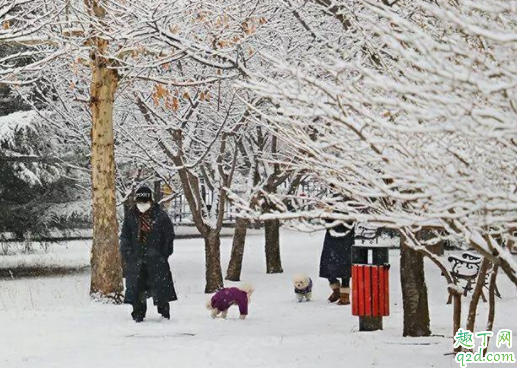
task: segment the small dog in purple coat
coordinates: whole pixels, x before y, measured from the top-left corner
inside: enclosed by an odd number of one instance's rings
[[[302,302],[303,300],[310,301],[312,297],[312,290],[313,284],[311,278],[306,275],[300,274],[294,276],[293,281],[294,287],[294,291],[298,302]]]
[[[238,288],[236,287],[224,288],[216,292],[207,303],[207,309],[211,311],[212,318],[216,318],[220,314],[223,319],[227,318],[228,309],[234,304],[239,307],[240,319],[245,319],[248,313],[248,305],[250,302],[251,295],[254,291],[253,285],[245,284]]]

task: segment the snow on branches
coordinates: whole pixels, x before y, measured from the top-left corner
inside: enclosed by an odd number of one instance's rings
[[[395,228],[416,231],[423,227],[445,230],[449,237],[461,237],[495,263],[500,263],[509,277],[517,284],[517,266],[503,256],[501,248],[514,238],[514,230],[517,224],[516,118],[517,46],[513,38],[517,16],[513,8],[496,1],[485,2],[481,5],[467,1],[458,3],[415,1],[398,1],[393,7],[371,0],[334,1],[334,15],[346,20],[346,37],[337,40],[318,38],[313,47],[320,51],[320,56],[302,57],[298,63],[267,54],[265,58],[278,73],[274,78],[260,75],[245,85],[263,98],[271,100],[277,108],[272,112],[262,112],[269,125],[284,143],[297,149],[301,159],[288,165],[299,170],[310,170],[318,180],[332,186],[348,200],[332,204],[334,212],[323,216],[355,218]],[[321,210],[297,214],[303,217],[320,217]],[[313,202],[325,207],[326,199],[312,198]]]

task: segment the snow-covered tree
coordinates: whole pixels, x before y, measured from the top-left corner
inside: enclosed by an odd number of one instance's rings
[[[40,101],[42,96],[52,98],[46,85],[40,79],[37,84],[21,87],[15,84],[0,84],[0,167],[2,174],[0,199],[2,203],[0,212],[2,231],[11,232],[19,239],[49,236],[52,229],[65,230],[75,226],[84,226],[91,214],[88,208],[88,191],[83,189],[80,182],[83,178],[82,170],[76,170],[81,152],[70,140],[69,135],[63,131],[62,127],[48,123],[56,120],[57,115],[47,109],[45,105]],[[6,60],[20,55],[27,51],[25,46],[19,44],[9,45],[1,48],[0,57]],[[22,67],[31,63],[31,59],[25,56],[17,60],[16,64]],[[9,29],[6,22],[4,28]]]
[[[249,86],[262,98],[268,98],[279,108],[263,115],[282,141],[298,150],[301,159],[289,165],[294,169],[315,171],[321,180],[334,187],[349,200],[336,204],[333,213],[315,210],[282,216],[364,221],[398,229],[409,246],[431,258],[444,272],[449,284],[449,290],[458,300],[459,294],[449,276],[443,260],[427,251],[425,245],[445,239],[461,239],[501,269],[517,286],[517,267],[506,247],[515,237],[515,123],[515,28],[516,14],[512,5],[498,1],[477,2],[469,1],[454,2],[400,1],[391,3],[366,0],[352,2],[332,1],[326,10],[340,18],[344,31],[341,43],[321,37],[316,29],[313,33],[325,51],[310,57],[301,57],[300,63],[269,56],[269,60],[281,77],[271,78],[260,74]],[[418,233],[423,229],[434,231],[436,235],[425,241]],[[329,204],[325,198],[310,198],[323,207]],[[460,322],[455,318],[455,331]]]
[[[220,234],[228,203],[227,189],[234,185],[233,179],[242,172],[242,148],[245,143],[245,129],[249,119],[249,109],[246,105],[250,95],[234,85],[235,81],[247,78],[248,70],[255,62],[255,52],[269,36],[269,4],[251,7],[249,2],[228,1],[217,3],[193,1],[172,9],[166,1],[149,2],[131,14],[140,25],[139,35],[148,35],[148,39],[142,36],[136,49],[169,51],[158,56],[144,53],[131,60],[132,78],[123,98],[126,111],[131,111],[130,117],[118,129],[123,139],[123,155],[143,165],[151,166],[160,178],[171,178],[175,173],[179,178],[179,185],[189,205],[193,222],[205,240],[207,270],[205,291],[211,292],[223,285],[220,259]],[[149,71],[142,73],[138,68]]]
[[[0,183],[0,215],[1,231],[14,233],[17,239],[24,240],[29,237],[48,236],[52,229],[67,229],[88,219],[89,212],[85,207],[85,192],[77,184],[80,175],[66,164],[70,157],[61,144],[59,136],[45,125],[42,118],[35,111],[19,111],[0,117],[0,170],[2,179]]]

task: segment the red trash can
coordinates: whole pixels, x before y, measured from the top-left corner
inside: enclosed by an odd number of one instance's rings
[[[389,279],[388,248],[376,246],[353,246],[352,285],[352,314],[359,317],[360,323],[360,331],[373,331],[382,329],[382,317],[389,316]]]

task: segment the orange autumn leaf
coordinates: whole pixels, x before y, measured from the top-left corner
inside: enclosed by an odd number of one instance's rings
[[[160,97],[160,99],[168,96],[169,95],[169,91],[164,87],[160,84],[156,84],[155,87],[155,94],[156,94],[159,99]]]
[[[246,21],[242,23],[242,28],[244,32],[248,35],[255,33],[255,27],[254,25],[249,23]]]
[[[172,108],[174,111],[178,111],[179,107],[179,102],[178,98],[174,96],[172,99]]]

